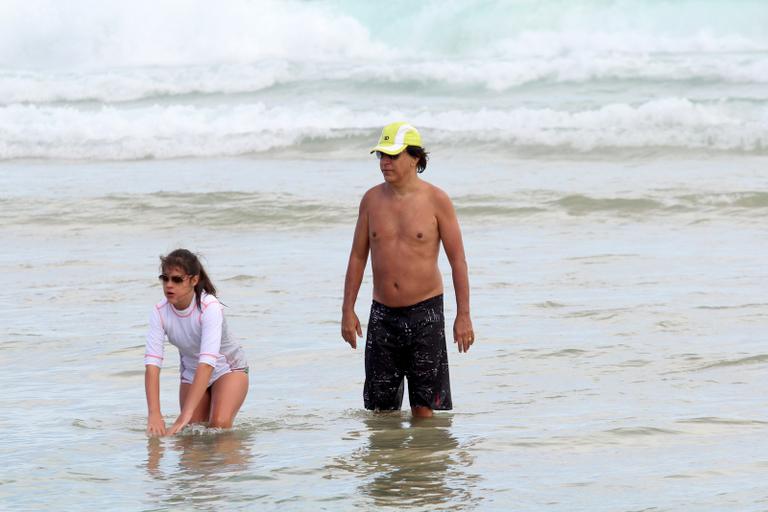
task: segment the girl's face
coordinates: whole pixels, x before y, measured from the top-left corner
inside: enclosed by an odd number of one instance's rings
[[[186,309],[192,302],[194,295],[194,288],[199,280],[199,276],[190,276],[182,269],[178,267],[169,267],[164,273],[160,275],[164,294],[169,303],[173,305],[176,309]]]

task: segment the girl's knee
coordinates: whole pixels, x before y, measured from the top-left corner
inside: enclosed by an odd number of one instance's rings
[[[226,415],[216,414],[212,415],[209,421],[209,428],[223,428],[227,429],[232,427],[233,421],[233,417]]]

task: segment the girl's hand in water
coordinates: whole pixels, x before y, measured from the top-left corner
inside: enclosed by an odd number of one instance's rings
[[[166,433],[165,435],[173,435],[180,431],[190,422],[191,418],[191,414],[187,414],[183,412],[182,413],[171,427]]]
[[[147,427],[146,431],[148,435],[153,436],[161,436],[166,435],[166,429],[165,424],[163,418],[161,414],[153,414],[148,417]]]

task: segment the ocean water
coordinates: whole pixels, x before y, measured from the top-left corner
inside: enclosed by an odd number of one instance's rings
[[[0,265],[3,285],[0,356],[5,364],[0,479],[1,507],[16,510],[68,510],[79,507],[125,510],[428,510],[677,511],[768,510],[768,417],[766,413],[768,233],[768,5],[760,1],[443,1],[373,3],[332,1],[133,2],[129,4],[8,0],[0,5]],[[432,157],[424,177],[452,195],[462,227],[469,265],[476,344],[467,355],[450,350],[454,411],[416,422],[408,412],[377,415],[362,410],[363,352],[351,350],[338,335],[344,272],[360,196],[381,180],[376,161],[367,154],[383,124],[401,118],[419,126]],[[251,364],[251,390],[232,430],[219,432],[197,427],[172,438],[146,438],[142,356],[148,311],[162,295],[156,280],[158,255],[181,246],[201,252]],[[162,374],[161,400],[168,422],[177,414],[177,365],[170,361]],[[366,274],[356,308],[365,325],[371,295],[371,277]],[[449,265],[443,256],[448,330],[455,312]]]

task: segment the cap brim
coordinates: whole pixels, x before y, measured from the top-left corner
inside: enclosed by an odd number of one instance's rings
[[[378,151],[388,155],[395,155],[399,154],[405,150],[408,144],[403,144],[399,146],[395,146],[389,145],[385,146],[379,145],[373,148],[370,152],[371,153]]]

